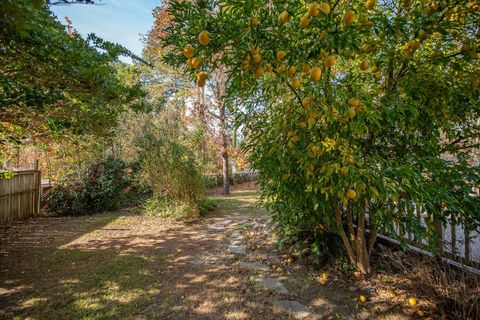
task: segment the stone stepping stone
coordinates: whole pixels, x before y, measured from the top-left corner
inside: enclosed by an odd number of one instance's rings
[[[239,265],[240,269],[246,270],[257,271],[263,271],[268,272],[269,270],[269,268],[265,265],[258,262],[250,262],[240,261]]]
[[[223,231],[225,230],[225,227],[223,226],[212,226],[208,227],[208,230],[216,232]]]
[[[222,226],[226,226],[232,223],[233,220],[229,219],[225,220],[220,223]]]
[[[288,294],[288,291],[281,282],[276,279],[267,277],[266,278],[262,277],[259,277],[254,279],[254,281],[265,289],[275,292],[283,294]]]
[[[309,309],[309,308],[297,301],[291,300],[283,300],[276,302],[276,305],[282,308],[287,310],[290,314],[297,319],[302,319],[313,316],[312,315],[312,314]]]
[[[232,245],[230,247],[229,245],[227,251],[234,254],[239,255],[246,255],[246,247],[242,246]]]

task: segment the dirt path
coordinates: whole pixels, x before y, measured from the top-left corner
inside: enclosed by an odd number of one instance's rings
[[[256,192],[251,186],[243,186],[228,197],[215,196],[219,208],[207,217],[186,223],[166,223],[162,220],[138,215],[135,209],[91,216],[58,218],[40,218],[19,222],[0,229],[1,242],[0,249],[0,318],[19,319],[291,319],[295,318],[314,319],[411,319],[398,306],[380,301],[374,304],[356,302],[359,290],[336,280],[333,273],[325,286],[320,285],[316,279],[322,270],[313,271],[299,263],[292,263],[278,252],[270,231],[271,226],[265,212],[255,206]]]

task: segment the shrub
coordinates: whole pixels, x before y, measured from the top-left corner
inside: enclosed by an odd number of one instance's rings
[[[73,215],[118,209],[125,201],[133,188],[133,176],[131,171],[122,160],[111,157],[107,157],[106,159],[92,163],[87,166],[79,173],[74,176],[73,175],[67,176],[63,182],[58,183],[55,187],[49,202],[49,210],[61,214]]]
[[[203,197],[205,189],[203,178],[193,151],[187,145],[188,133],[182,136],[182,131],[174,125],[168,126],[169,120],[172,115],[164,112],[162,117],[145,122],[142,132],[135,140],[138,162],[140,167],[139,178],[142,184],[153,191],[152,199],[145,204],[145,213],[151,215],[170,216],[175,219],[194,216],[200,214],[199,203]],[[174,124],[179,122],[171,121],[170,123]]]

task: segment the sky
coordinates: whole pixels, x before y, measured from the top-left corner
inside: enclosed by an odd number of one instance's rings
[[[140,55],[143,48],[142,35],[146,35],[153,25],[154,19],[152,14],[152,10],[159,5],[161,0],[96,0],[97,5],[74,4],[70,5],[54,5],[50,7],[61,23],[65,24],[65,15],[73,22],[73,26],[81,35],[85,36],[90,33],[94,33],[105,40],[117,43],[122,45],[136,54]]]

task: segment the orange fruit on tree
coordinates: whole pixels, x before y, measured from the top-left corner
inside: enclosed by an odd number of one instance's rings
[[[366,71],[369,68],[370,64],[369,60],[365,59],[361,62],[360,67],[360,68],[362,71]]]
[[[262,60],[260,59],[262,59],[260,54],[254,54],[252,57],[254,63],[257,64]]]
[[[328,279],[329,275],[328,277],[328,273],[325,273],[325,272],[321,274],[321,278],[326,279]]]
[[[328,56],[325,60],[325,67],[328,68],[332,68],[336,62],[336,57],[333,55]]]
[[[349,108],[347,112],[348,113],[348,117],[349,119],[353,119],[354,118],[356,114],[356,110],[353,108]]]
[[[299,88],[301,84],[301,80],[299,78],[295,78],[292,82],[291,86],[293,87],[291,88],[297,89]]]
[[[285,65],[281,65],[276,68],[277,73],[278,73],[280,74],[285,72],[286,70],[286,69]]]
[[[288,70],[288,71],[289,76],[291,76],[295,75],[296,71],[296,67],[294,66],[290,66]]]
[[[191,66],[196,69],[200,67],[202,64],[202,59],[198,57],[194,57],[196,58],[192,58],[191,62]]]
[[[302,67],[302,73],[307,74],[311,71],[311,68],[309,64],[307,63],[308,64],[304,64]]]
[[[183,54],[186,58],[190,58],[193,57],[193,52],[194,54],[193,48],[190,46],[185,46],[187,47],[183,48]]]
[[[417,305],[418,302],[417,302],[416,298],[412,297],[408,299],[408,303],[410,306],[414,306]]]
[[[369,10],[373,10],[375,6],[375,0],[367,0],[365,4],[366,8]]]
[[[357,18],[356,14],[352,12],[348,12],[344,14],[343,21],[346,25],[350,25],[356,22]]]
[[[209,44],[211,40],[209,36],[209,33],[206,29],[199,34],[198,39],[200,44],[205,46]]]
[[[247,60],[245,60],[242,65],[242,69],[244,70],[248,70],[250,66],[249,61]]]
[[[300,21],[300,28],[304,29],[304,28],[308,27],[309,23],[310,23],[310,19],[306,16],[303,16]]]
[[[313,17],[315,17],[319,15],[320,13],[319,7],[320,7],[318,3],[317,2],[313,2],[309,7],[309,15]]]
[[[257,17],[255,17],[255,16],[251,18],[250,21],[251,26],[255,26],[258,25],[259,21]]]
[[[325,15],[329,15],[330,11],[330,5],[327,3],[322,3],[319,5],[319,9],[321,13]]]
[[[200,87],[204,87],[206,82],[207,76],[208,75],[204,72],[200,72],[197,77],[197,85]]]
[[[255,71],[254,73],[256,77],[262,77],[264,74],[264,69],[262,67],[258,67]]]
[[[287,22],[289,18],[289,15],[287,11],[283,11],[279,16],[278,18],[278,22],[281,24],[283,24]]]
[[[359,297],[359,301],[362,302],[366,302],[367,300],[366,296],[364,295],[360,295]]]
[[[347,199],[351,200],[355,198],[356,198],[357,194],[355,190],[351,189],[347,190],[347,191],[345,195]]]
[[[318,281],[320,284],[321,285],[323,286],[327,284],[328,280],[323,278],[319,278]]]
[[[310,106],[312,102],[312,98],[311,97],[307,97],[302,100],[302,105],[306,107]]]
[[[347,175],[349,171],[348,167],[342,167],[341,172],[342,175]]]
[[[360,104],[361,103],[359,99],[355,98],[349,98],[347,102],[350,107],[357,108]]]
[[[424,317],[425,315],[424,311],[420,310],[419,311],[418,309],[417,314],[419,317]]]
[[[276,55],[276,59],[277,61],[281,61],[287,54],[285,51],[281,50],[279,51],[278,51]]]
[[[322,73],[321,69],[318,67],[313,67],[310,72],[310,76],[311,80],[316,81],[320,80]]]
[[[316,123],[316,119],[313,117],[309,117],[307,120],[308,125],[311,127],[313,127]]]

